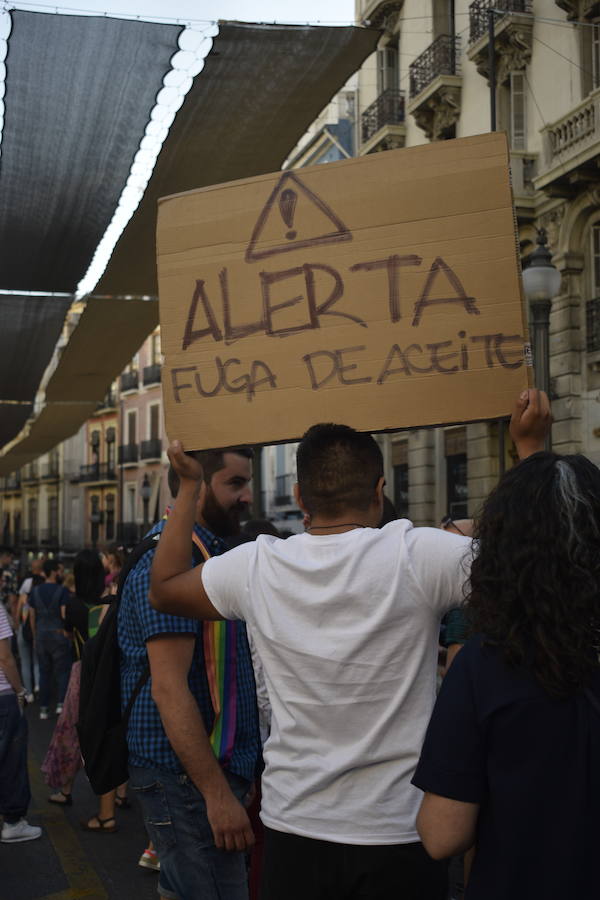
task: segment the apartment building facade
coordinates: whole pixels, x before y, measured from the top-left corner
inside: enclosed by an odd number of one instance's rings
[[[544,228],[561,278],[560,294],[553,299],[550,326],[550,373],[554,416],[553,447],[559,452],[582,452],[600,464],[600,204],[600,3],[589,0],[509,0],[498,4],[488,0],[356,0],[356,19],[384,29],[378,50],[360,70],[358,80],[358,153],[362,155],[490,131],[492,105],[496,106],[496,129],[508,132],[515,205],[523,266],[535,245],[537,229]],[[456,517],[473,513],[496,482],[500,468],[499,454],[504,447],[504,467],[514,464],[514,450],[503,426],[504,440],[499,439],[499,422],[448,428],[415,430],[383,438],[386,477],[400,511],[419,523],[434,523],[447,512]],[[490,91],[490,42],[493,46],[496,91]]]

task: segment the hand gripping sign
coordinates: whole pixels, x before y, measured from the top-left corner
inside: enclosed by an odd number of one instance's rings
[[[296,439],[315,422],[333,421],[372,431],[488,419],[509,413],[515,393],[528,385],[528,351],[505,135],[490,134],[254,178],[182,194],[160,200],[157,238],[162,343],[164,355],[163,388],[168,436],[194,449],[243,443],[266,443]]]

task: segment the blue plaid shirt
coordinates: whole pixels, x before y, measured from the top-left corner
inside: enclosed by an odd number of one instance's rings
[[[207,733],[211,732],[214,718],[204,660],[201,620],[162,614],[153,609],[148,598],[154,549],[150,549],[138,562],[127,578],[119,607],[118,622],[118,639],[121,652],[121,683],[122,705],[124,709],[147,663],[146,641],[160,634],[195,634],[197,639],[188,678],[189,687],[198,704]],[[249,780],[254,779],[260,747],[254,677],[250,653],[244,624],[239,622],[237,652],[237,715],[234,747],[228,770]],[[151,698],[151,677],[142,689],[134,704],[129,722],[127,735],[130,763],[135,766],[164,769],[177,774],[183,773],[183,766],[171,747],[163,727],[157,706]],[[226,548],[224,542],[205,529],[195,525],[197,534],[212,555],[220,555]],[[162,532],[164,519],[148,533]]]

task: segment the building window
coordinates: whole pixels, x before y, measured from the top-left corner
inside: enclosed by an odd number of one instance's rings
[[[394,481],[394,492],[393,496],[394,504],[397,513],[400,518],[407,517],[409,510],[409,480],[408,457],[408,445],[406,441],[392,443],[392,462]]]
[[[136,519],[136,492],[135,485],[130,485],[127,489],[127,507],[128,521],[133,523]]]
[[[592,91],[600,87],[600,22],[594,22],[591,28],[592,69]]]
[[[48,497],[48,530],[50,539],[58,540],[58,497],[54,496]]]
[[[28,528],[33,538],[37,538],[38,524],[38,511],[37,498],[30,498],[28,501]]]
[[[385,90],[398,88],[399,84],[398,57],[398,48],[389,44],[383,49],[377,51],[377,80],[378,94],[382,94]]]
[[[592,226],[591,231],[591,246],[592,264],[591,268],[592,274],[592,294],[593,298],[600,298],[600,221]]]
[[[446,430],[444,436],[446,464],[447,510],[448,514],[454,519],[466,518],[468,513],[467,449],[466,444],[466,431],[465,427]]]
[[[511,144],[513,150],[526,150],[526,115],[525,76],[523,72],[511,72],[510,77],[510,120],[509,124]]]
[[[127,414],[127,431],[128,441],[129,445],[135,444],[137,435],[137,415],[135,410],[130,410]]]
[[[105,535],[107,541],[113,541],[115,538],[115,498],[114,494],[107,494],[105,502],[105,507],[106,511],[105,516]]]
[[[160,333],[154,333],[151,337],[151,342],[150,353],[151,357],[150,364],[153,365],[159,365],[162,363],[161,354],[161,348]]]
[[[152,404],[149,408],[149,439],[160,439],[160,404]]]

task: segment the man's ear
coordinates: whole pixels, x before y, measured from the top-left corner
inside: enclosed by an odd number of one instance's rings
[[[378,481],[375,489],[378,502],[383,503],[385,483],[385,479],[384,476],[381,476]]]
[[[305,515],[309,514],[307,509],[304,503],[300,491],[299,483],[295,483],[293,489],[294,498],[296,503],[299,508]]]

